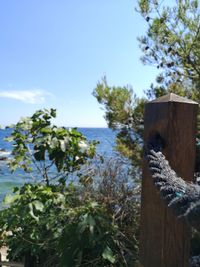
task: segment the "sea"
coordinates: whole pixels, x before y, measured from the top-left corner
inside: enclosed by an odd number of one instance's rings
[[[97,146],[97,153],[105,157],[112,157],[117,152],[114,150],[115,142],[116,132],[111,130],[108,128],[80,128],[76,129],[79,131],[90,141],[95,140],[100,142]],[[6,160],[0,160],[0,204],[6,195],[11,192],[13,187],[19,187],[26,182],[30,180],[29,175],[18,169],[15,173],[11,173],[7,165]],[[9,129],[0,129],[0,158],[5,157],[9,158],[12,157],[11,152],[12,148],[12,144],[4,140],[7,137],[11,135],[12,129],[8,128]]]

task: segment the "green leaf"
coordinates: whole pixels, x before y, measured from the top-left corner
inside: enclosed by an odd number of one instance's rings
[[[46,134],[51,134],[52,130],[51,128],[42,128],[41,131],[41,133]]]
[[[44,209],[44,207],[43,203],[37,200],[35,200],[35,201],[31,203],[34,205],[35,209],[41,211],[41,213]]]
[[[58,144],[58,140],[57,137],[53,137],[55,138],[52,138],[50,145],[50,148],[53,149],[57,148]]]
[[[116,260],[111,249],[107,246],[106,247],[103,252],[102,255],[102,257],[112,263],[115,263]]]
[[[10,194],[6,195],[6,197],[4,199],[4,204],[9,205],[13,203],[14,202],[16,202],[14,201],[20,198],[20,196],[18,195],[11,195]]]
[[[88,143],[88,150],[82,151],[78,144],[82,141],[86,141],[82,134],[75,129],[68,130],[64,127],[58,127],[51,124],[51,119],[56,116],[56,110],[52,109],[50,111],[46,109],[36,111],[32,116],[21,119],[16,125],[10,137],[8,140],[13,142],[12,159],[9,160],[9,167],[13,173],[18,168],[22,169],[26,172],[32,172],[35,168],[41,175],[43,180],[45,180],[47,185],[49,182],[49,177],[53,178],[57,176],[56,171],[65,173],[69,172],[71,173],[81,168],[81,165],[94,156],[94,152],[91,157],[91,151],[94,151],[94,145]],[[64,181],[68,178],[65,174],[63,177]],[[32,175],[36,175],[34,171]]]
[[[91,208],[93,208],[93,209],[98,207],[98,203],[93,201],[90,203]]]

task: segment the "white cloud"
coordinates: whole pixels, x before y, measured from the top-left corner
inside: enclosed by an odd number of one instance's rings
[[[43,90],[35,89],[37,90],[14,90],[4,91],[0,91],[0,98],[6,98],[15,99],[21,101],[25,103],[33,104],[37,104],[44,103],[45,101],[45,97],[47,96],[51,96],[52,94]]]

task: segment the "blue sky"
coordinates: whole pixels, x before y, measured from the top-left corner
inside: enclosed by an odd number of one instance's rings
[[[28,0],[8,0],[0,2],[0,86],[1,126],[17,122],[21,116],[30,116],[37,108],[56,108],[58,116],[56,123],[59,125],[85,127],[105,127],[106,123],[103,117],[103,112],[92,94],[94,88],[103,75],[106,75],[109,85],[132,85],[137,94],[142,95],[143,90],[147,88],[151,82],[154,82],[156,71],[153,67],[143,66],[139,59],[141,52],[138,46],[137,37],[145,33],[145,22],[134,9],[136,0]]]

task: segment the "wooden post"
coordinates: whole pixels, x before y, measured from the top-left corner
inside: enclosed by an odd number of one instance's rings
[[[165,203],[161,199],[159,193],[153,185],[153,180],[148,168],[146,160],[144,160],[143,168],[141,216],[140,254],[140,263],[142,267],[188,267],[190,244],[190,229],[186,224],[176,218],[170,209],[166,207]],[[197,103],[171,93],[147,104],[145,108],[144,129],[144,143],[147,143],[150,137],[158,132],[165,141],[165,147],[163,151],[172,168],[175,170],[178,175],[188,181],[193,181],[194,177],[195,157],[196,120],[198,107]]]

